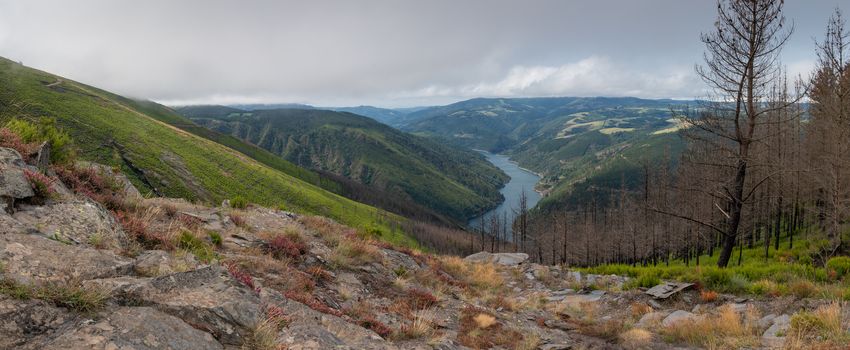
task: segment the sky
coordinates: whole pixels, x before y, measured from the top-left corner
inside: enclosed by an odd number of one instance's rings
[[[703,59],[699,34],[711,30],[716,14],[716,2],[707,0],[597,0],[593,1],[413,0],[266,1],[172,0],[123,1],[119,0],[0,0],[0,56],[46,71],[130,97],[149,99],[170,105],[264,103],[303,103],[321,106],[377,105],[391,108],[445,104],[475,97],[609,96],[691,99],[705,96],[705,85],[694,75],[694,66]],[[783,63],[792,74],[808,75],[815,63],[815,40],[823,35],[827,20],[837,6],[850,11],[845,0],[788,0],[784,15],[795,24],[795,33],[783,51]]]

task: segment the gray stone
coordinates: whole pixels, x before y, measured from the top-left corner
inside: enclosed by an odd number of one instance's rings
[[[573,348],[573,344],[565,343],[554,343],[550,344],[546,344],[539,346],[539,350],[569,350]]]
[[[9,148],[0,147],[0,165],[4,165],[16,167],[25,167],[26,165],[20,153],[13,149]]]
[[[206,349],[223,349],[222,345],[215,340],[211,334],[196,329],[177,318],[148,307],[136,307],[132,308],[121,308],[94,323],[84,325],[61,335],[46,345],[43,349],[135,349],[139,350],[148,349],[171,349],[175,350]]]
[[[148,305],[158,310],[179,318],[197,328],[204,329],[212,333],[219,342],[226,345],[242,345],[251,328],[261,320],[259,296],[252,290],[236,281],[220,266],[209,266],[197,270],[158,277],[136,284],[128,284],[113,290],[113,298],[119,299],[119,304],[132,303]]]
[[[152,250],[141,253],[136,259],[134,267],[135,272],[140,275],[153,277],[192,270],[199,265],[197,259],[191,254],[185,254],[179,257],[173,255],[165,251],[159,250]]]
[[[564,321],[555,319],[550,319],[544,321],[545,326],[549,328],[558,329],[565,331],[571,331],[577,329],[577,326],[571,323],[568,323]]]
[[[761,341],[763,346],[770,348],[781,348],[785,340],[785,335],[790,327],[790,315],[782,315],[781,316],[775,317],[771,326],[763,333]]]
[[[126,241],[126,236],[120,226],[109,212],[100,205],[87,199],[75,199],[70,201],[53,203],[42,206],[21,205],[17,212],[13,214],[12,218],[21,224],[49,238],[56,239],[67,243],[93,245],[103,249],[117,249],[123,246]]]
[[[636,327],[645,328],[651,328],[660,323],[667,317],[668,313],[664,312],[650,312],[643,315],[640,319],[635,325]]]
[[[30,184],[26,177],[23,168],[0,164],[0,198],[4,197],[14,199],[22,199],[34,196],[34,193]]]
[[[692,321],[698,317],[696,315],[690,312],[682,310],[678,310],[668,315],[662,322],[663,327],[669,327],[681,322]]]
[[[19,283],[29,284],[52,282],[82,281],[90,279],[114,277],[131,273],[133,260],[106,251],[70,245],[36,235],[16,234],[0,235],[0,261],[4,267],[5,276]]]
[[[490,263],[490,262],[506,266],[515,266],[525,262],[529,258],[528,254],[522,253],[498,253],[480,252],[468,256],[463,259],[469,262],[482,263]]]
[[[39,348],[33,343],[38,343],[40,338],[49,337],[66,323],[73,321],[76,317],[65,310],[52,305],[40,300],[29,300],[5,299],[0,295],[0,349]]]
[[[759,319],[758,324],[759,328],[762,329],[766,329],[773,325],[774,321],[774,319],[778,316],[774,314],[769,314]]]

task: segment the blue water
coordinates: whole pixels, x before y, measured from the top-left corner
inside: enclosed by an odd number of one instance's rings
[[[499,215],[500,219],[507,213],[508,223],[507,228],[509,234],[511,231],[511,223],[519,206],[519,200],[522,193],[525,192],[527,199],[527,205],[529,209],[534,207],[541,198],[540,194],[534,191],[534,186],[541,179],[536,175],[528,171],[522,169],[515,163],[509,160],[508,156],[490,153],[482,151],[488,161],[504,171],[510,178],[509,182],[499,191],[504,195],[505,201],[497,207],[485,213],[481,216],[474,218],[467,223],[471,230],[479,227],[481,220],[484,220],[485,227],[489,224],[489,218],[493,215]]]

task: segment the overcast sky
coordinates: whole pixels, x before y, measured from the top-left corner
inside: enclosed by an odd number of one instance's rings
[[[304,103],[327,106],[367,104],[392,107],[443,104],[480,96],[632,96],[650,98],[691,98],[704,96],[702,83],[694,76],[694,64],[700,62],[703,49],[698,34],[712,29],[717,3],[705,0],[599,1],[388,0],[366,1],[222,1],[200,0],[88,1],[0,0],[0,55],[28,65],[121,94],[170,104],[231,103]],[[846,13],[849,9],[845,0],[788,1],[785,16],[796,24],[795,34],[784,50],[784,62],[792,73],[808,73],[814,62],[814,40],[823,34],[828,17],[840,3]]]

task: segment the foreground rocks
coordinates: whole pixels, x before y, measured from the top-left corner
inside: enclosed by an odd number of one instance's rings
[[[639,290],[622,291],[629,279],[621,276],[587,274],[557,266],[544,266],[529,262],[526,254],[481,252],[462,259],[423,254],[358,239],[355,230],[318,217],[303,217],[283,211],[257,207],[241,210],[200,205],[177,199],[138,197],[127,181],[122,182],[127,199],[126,216],[144,224],[126,232],[114,215],[98,203],[63,188],[56,197],[39,204],[29,201],[16,179],[4,181],[7,210],[0,211],[0,349],[240,349],[458,349],[483,348],[512,349],[671,349],[694,346],[683,342],[666,342],[675,327],[714,318],[721,312],[760,313],[749,348],[774,348],[784,345],[793,312],[818,306],[792,300],[752,301],[721,295],[717,301],[701,302],[697,291],[681,288],[659,300]],[[0,163],[8,169],[29,169],[17,154],[0,149]]]

